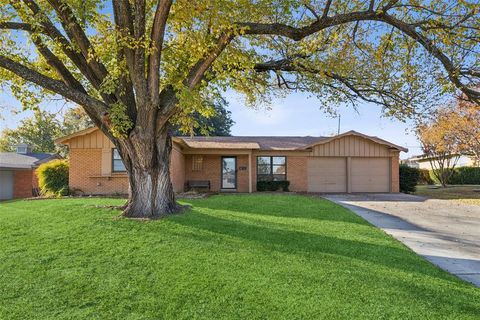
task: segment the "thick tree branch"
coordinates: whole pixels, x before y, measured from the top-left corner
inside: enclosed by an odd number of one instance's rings
[[[321,83],[340,92],[353,102],[355,96],[367,102],[371,102],[382,105],[386,107],[391,107],[388,101],[394,101],[400,104],[408,104],[409,102],[403,97],[397,94],[396,92],[375,87],[369,80],[362,82],[357,79],[347,77],[334,72],[328,71],[305,65],[302,60],[309,57],[302,55],[299,55],[289,58],[268,61],[263,63],[257,63],[253,68],[259,72],[266,72],[271,71],[275,72],[277,79],[282,80],[278,84],[295,89],[299,88],[298,84],[292,87],[293,81],[286,81],[284,77],[278,72],[290,72],[309,73],[315,75],[323,76],[332,79],[345,86],[352,93],[348,93],[346,90],[328,83]],[[379,99],[373,98],[378,95]]]
[[[40,16],[41,21],[42,31],[58,44],[64,52],[80,71],[93,86],[96,90],[100,89],[101,83],[102,81],[98,78],[90,67],[85,57],[74,50],[72,45],[55,26],[48,17],[43,14],[37,3],[33,0],[22,0],[32,12],[35,15]],[[106,94],[101,96],[108,102],[113,101]],[[13,8],[18,8],[18,3],[14,1],[11,1]]]
[[[307,26],[298,28],[283,24],[275,23],[270,24],[258,23],[237,23],[239,27],[244,28],[244,34],[251,35],[276,35],[286,37],[296,41],[299,41],[308,36],[318,32],[324,29],[346,23],[364,21],[379,21],[389,24],[416,41],[425,48],[428,52],[442,63],[452,83],[472,100],[480,104],[480,91],[474,90],[463,84],[459,77],[461,73],[454,65],[448,56],[441,51],[430,39],[416,31],[415,27],[400,20],[384,12],[396,4],[398,0],[390,0],[382,10],[377,12],[368,11],[361,11],[341,14],[331,17],[323,17]]]
[[[148,84],[149,98],[152,104],[153,105],[157,105],[159,101],[159,90],[160,84],[159,84],[161,56],[166,25],[172,3],[172,0],[158,0],[158,2],[153,24],[151,34],[151,43],[148,70]]]
[[[229,33],[223,33],[217,40],[216,44],[206,57],[199,60],[191,70],[185,82],[185,85],[190,88],[193,88],[198,85],[204,76],[205,72],[210,68],[213,63],[221,53],[233,39],[235,37]]]
[[[371,20],[374,21],[381,21],[382,17],[379,13],[368,11],[358,11],[349,13],[341,14],[331,17],[326,16],[306,26],[298,28],[279,23],[251,23],[249,22],[237,23],[237,26],[244,29],[244,34],[251,35],[277,35],[286,37],[296,41],[299,41],[308,36],[327,28],[351,22]]]
[[[69,87],[85,94],[88,94],[80,82],[73,76],[60,59],[49,50],[41,40],[39,37],[33,35],[32,40],[36,46],[41,55],[45,58],[46,62],[55,69],[56,73],[60,76],[64,83],[69,86]]]
[[[31,32],[33,30],[31,25],[27,23],[13,22],[0,22],[0,29],[20,30]]]
[[[68,36],[79,48],[81,53],[86,59],[88,64],[100,82],[100,83],[104,80],[108,73],[104,65],[99,61],[95,55],[95,51],[83,29],[78,22],[73,11],[68,4],[60,0],[47,0],[53,8],[54,8],[61,20],[61,23]],[[94,58],[88,59],[91,54]]]
[[[116,31],[124,37],[133,37],[134,31],[133,23],[132,10],[130,4],[128,0],[112,0],[116,28]],[[122,51],[124,52],[127,63],[127,66],[129,70],[130,76],[132,76],[135,68],[134,63],[134,50],[127,46],[123,46]]]
[[[447,72],[449,78],[452,83],[472,100],[480,104],[480,91],[472,89],[463,84],[459,77],[461,71],[455,67],[453,63],[448,56],[439,49],[430,39],[416,31],[414,27],[388,14],[382,14],[384,21],[396,28],[411,38],[424,47],[426,51],[439,60]]]
[[[62,96],[84,107],[89,114],[96,123],[100,123],[102,118],[107,113],[107,105],[100,101],[80,91],[71,88],[61,81],[50,78],[42,74],[8,58],[0,55],[0,67],[10,71],[23,79],[33,83],[44,88]]]

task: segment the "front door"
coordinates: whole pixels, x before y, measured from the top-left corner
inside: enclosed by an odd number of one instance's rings
[[[236,157],[222,157],[222,161],[221,182],[221,189],[236,189]]]

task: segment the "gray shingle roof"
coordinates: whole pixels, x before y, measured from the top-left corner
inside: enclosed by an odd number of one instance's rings
[[[47,153],[33,153],[21,154],[13,152],[0,152],[0,168],[24,169],[29,168],[35,167],[45,162],[58,158],[59,156],[55,154]]]
[[[195,148],[199,148],[215,143],[230,145],[237,144],[241,145],[250,144],[257,144],[260,150],[292,150],[301,149],[309,145],[320,141],[327,138],[325,137],[301,136],[227,136],[229,137],[221,136],[209,136],[205,137],[201,136],[188,137],[180,136],[182,137],[175,137],[181,139],[188,145]]]

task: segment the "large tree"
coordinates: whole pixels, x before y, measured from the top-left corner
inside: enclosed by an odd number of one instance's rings
[[[480,78],[478,64],[480,19],[476,0],[324,0],[320,1],[272,0],[115,0],[111,2],[90,0],[1,0],[0,28],[4,30],[0,35],[0,78],[11,87],[11,91],[24,103],[39,99],[48,94],[57,94],[82,106],[93,121],[111,140],[119,150],[127,169],[131,191],[124,215],[131,217],[158,217],[178,210],[169,176],[170,150],[169,123],[182,123],[182,118],[205,108],[205,100],[227,88],[242,92],[249,103],[260,102],[283,89],[306,91],[316,96],[329,108],[343,102],[356,103],[361,100],[382,104],[386,114],[402,118],[415,112],[430,96],[453,91],[453,85],[478,104],[480,93],[470,85]]]

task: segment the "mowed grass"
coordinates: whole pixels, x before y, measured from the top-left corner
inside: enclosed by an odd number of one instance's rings
[[[441,187],[437,188],[432,188],[432,186],[422,185],[418,185],[415,194],[417,195],[424,196],[429,198],[438,199],[454,200],[469,204],[476,205],[480,205],[480,192],[477,190],[480,190],[480,185],[450,185],[444,188]]]
[[[182,201],[191,205],[192,209],[182,214],[155,221],[137,221],[115,218],[120,212],[97,206],[118,205],[123,201],[118,199],[70,199],[4,202],[0,204],[0,319],[394,319],[478,319],[480,312],[480,290],[433,266],[393,239],[347,210],[332,203],[318,198],[290,195],[220,195],[200,200]]]

